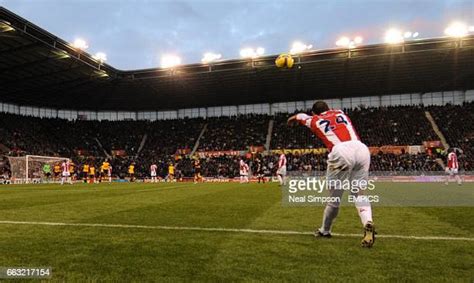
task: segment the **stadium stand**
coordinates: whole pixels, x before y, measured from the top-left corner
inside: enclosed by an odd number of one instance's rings
[[[165,176],[167,165],[174,161],[184,176],[192,176],[192,161],[187,155],[196,142],[200,132],[205,124],[209,126],[198,151],[247,151],[250,146],[263,145],[270,118],[275,121],[271,150],[276,149],[299,149],[318,148],[324,146],[306,128],[290,128],[284,123],[290,114],[279,113],[274,116],[266,115],[242,115],[231,117],[224,117],[147,121],[87,121],[28,117],[9,114],[0,114],[0,143],[10,149],[9,155],[33,154],[71,157],[77,163],[91,162],[100,163],[106,158],[112,157],[112,165],[118,176],[126,171],[128,164],[135,160],[139,177],[148,175],[148,166],[153,162],[158,162],[161,176]],[[412,106],[358,108],[347,111],[358,130],[362,140],[370,146],[399,145],[420,145],[425,141],[437,138],[423,114],[428,109],[434,116],[452,146],[461,148],[467,157],[461,167],[472,168],[468,161],[472,154],[472,125],[455,122],[467,118],[472,119],[473,103],[466,103],[462,105],[432,106],[428,107]],[[437,171],[442,169],[433,156],[424,153],[414,154],[405,153],[399,154],[378,152],[373,154],[371,169],[377,171]],[[224,155],[215,157],[201,157],[204,165],[203,173],[207,176],[224,177],[237,176],[239,156]],[[306,154],[298,155],[288,154],[288,171],[295,171],[325,170],[325,154]],[[275,154],[264,157],[265,164],[276,163]],[[141,151],[138,155],[138,148],[145,135],[148,136]]]
[[[165,177],[169,163],[175,163],[179,174],[190,177],[193,173],[191,153],[198,143],[196,155],[202,160],[204,176],[231,177],[238,174],[238,162],[242,155],[246,158],[263,148],[271,154],[262,156],[270,176],[275,170],[277,150],[318,149],[324,146],[307,129],[286,127],[286,118],[297,109],[308,109],[314,100],[324,98],[335,108],[345,108],[363,141],[373,148],[371,169],[396,172],[441,171],[444,149],[439,147],[420,150],[425,143],[440,140],[424,113],[429,111],[450,146],[462,149],[464,153],[460,158],[462,168],[472,170],[473,144],[473,114],[474,86],[474,35],[456,39],[446,37],[403,42],[399,45],[382,44],[362,46],[353,50],[339,49],[309,51],[298,56],[297,67],[283,71],[274,67],[275,56],[223,61],[216,65],[200,64],[180,66],[173,69],[119,70],[95,59],[89,53],[73,48],[70,44],[0,6],[0,113],[0,150],[6,155],[20,156],[30,154],[71,157],[78,166],[87,163],[98,164],[110,158],[115,176],[124,177],[131,162],[135,162],[138,177],[148,176],[148,166],[155,161],[159,166],[159,175]],[[288,155],[288,170],[293,171],[325,170],[325,152],[296,154],[290,151]],[[0,174],[8,171],[8,162],[2,156]],[[385,146],[398,147],[397,151],[381,149]],[[406,151],[409,146],[414,146],[414,152]]]
[[[463,156],[460,160],[461,166],[467,170],[473,170],[474,168],[472,162],[474,155],[474,102],[464,103],[461,105],[454,105],[450,104],[440,107],[433,106],[428,108],[440,129],[443,133],[451,147],[459,148],[464,152]]]
[[[251,146],[263,146],[265,142],[269,118],[269,115],[257,115],[252,114],[229,117],[223,117],[208,119],[208,126],[206,131],[200,142],[200,150],[210,151],[217,150],[244,150]]]
[[[369,146],[396,145],[413,145],[422,144],[423,141],[435,139],[436,135],[427,120],[424,114],[424,108],[420,106],[391,106],[389,107],[371,108],[360,107],[353,109],[345,109],[356,128],[361,139]],[[286,127],[286,120],[289,114],[283,114],[275,116],[276,127],[273,133],[272,148],[303,148],[322,147],[323,145],[316,137],[305,129],[299,128],[290,128]]]

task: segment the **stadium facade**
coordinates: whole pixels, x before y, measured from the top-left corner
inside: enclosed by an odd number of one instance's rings
[[[58,109],[39,107],[18,105],[7,103],[0,103],[0,112],[34,117],[49,118],[58,118],[72,120],[78,119],[85,120],[107,120],[111,121],[130,120],[147,120],[151,121],[160,120],[189,118],[230,116],[250,114],[264,114],[273,115],[277,113],[292,113],[298,110],[303,110],[310,109],[315,100],[300,101],[239,105],[206,107],[161,111],[90,111],[84,110]],[[407,94],[341,98],[325,99],[331,108],[340,108],[351,109],[362,106],[371,107],[412,105],[422,104],[427,106],[448,104],[459,105],[465,102],[469,102],[474,101],[474,90],[469,90],[465,91],[448,91],[444,92]],[[314,99],[324,99],[319,97]]]

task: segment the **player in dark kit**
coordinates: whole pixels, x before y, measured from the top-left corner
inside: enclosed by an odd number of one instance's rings
[[[258,182],[258,183],[263,182],[261,183],[265,183],[264,173],[262,161],[258,158],[256,160],[256,169],[255,171],[257,176]]]
[[[202,181],[201,170],[201,164],[199,160],[200,159],[195,159],[193,163],[194,171],[194,182],[195,184]]]

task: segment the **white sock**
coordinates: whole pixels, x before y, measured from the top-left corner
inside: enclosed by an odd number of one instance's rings
[[[280,185],[283,185],[283,179],[281,175],[277,175],[277,177],[279,181]]]
[[[65,184],[64,183],[64,179],[66,178],[62,177],[61,180],[61,185]]]
[[[366,204],[362,206],[356,206],[359,216],[364,227],[367,223],[368,222],[372,222],[372,213],[370,204],[366,205]]]
[[[462,181],[459,175],[455,175],[455,178],[458,184],[461,184],[462,182]]]

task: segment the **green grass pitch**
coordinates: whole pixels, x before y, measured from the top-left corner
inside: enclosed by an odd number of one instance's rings
[[[363,249],[359,247],[360,238],[347,234],[363,234],[355,207],[343,206],[332,231],[343,235],[327,239],[317,239],[309,234],[278,234],[215,230],[168,230],[157,226],[290,231],[312,232],[321,222],[323,207],[290,207],[281,205],[281,188],[276,184],[209,183],[194,185],[189,183],[127,184],[24,185],[0,186],[0,266],[49,266],[53,268],[52,279],[60,281],[106,280],[111,281],[229,281],[419,281],[474,282],[474,207],[374,207],[374,218],[379,235],[426,236],[465,238],[461,240],[379,238],[372,249]],[[474,192],[473,184],[466,184],[461,188],[453,184],[445,187],[440,184],[403,184],[385,183],[379,185],[388,190],[400,186],[426,187],[448,192],[461,189]],[[117,224],[113,226],[82,226],[46,225],[40,222],[62,223]],[[30,222],[29,224],[9,223],[4,221]]]

